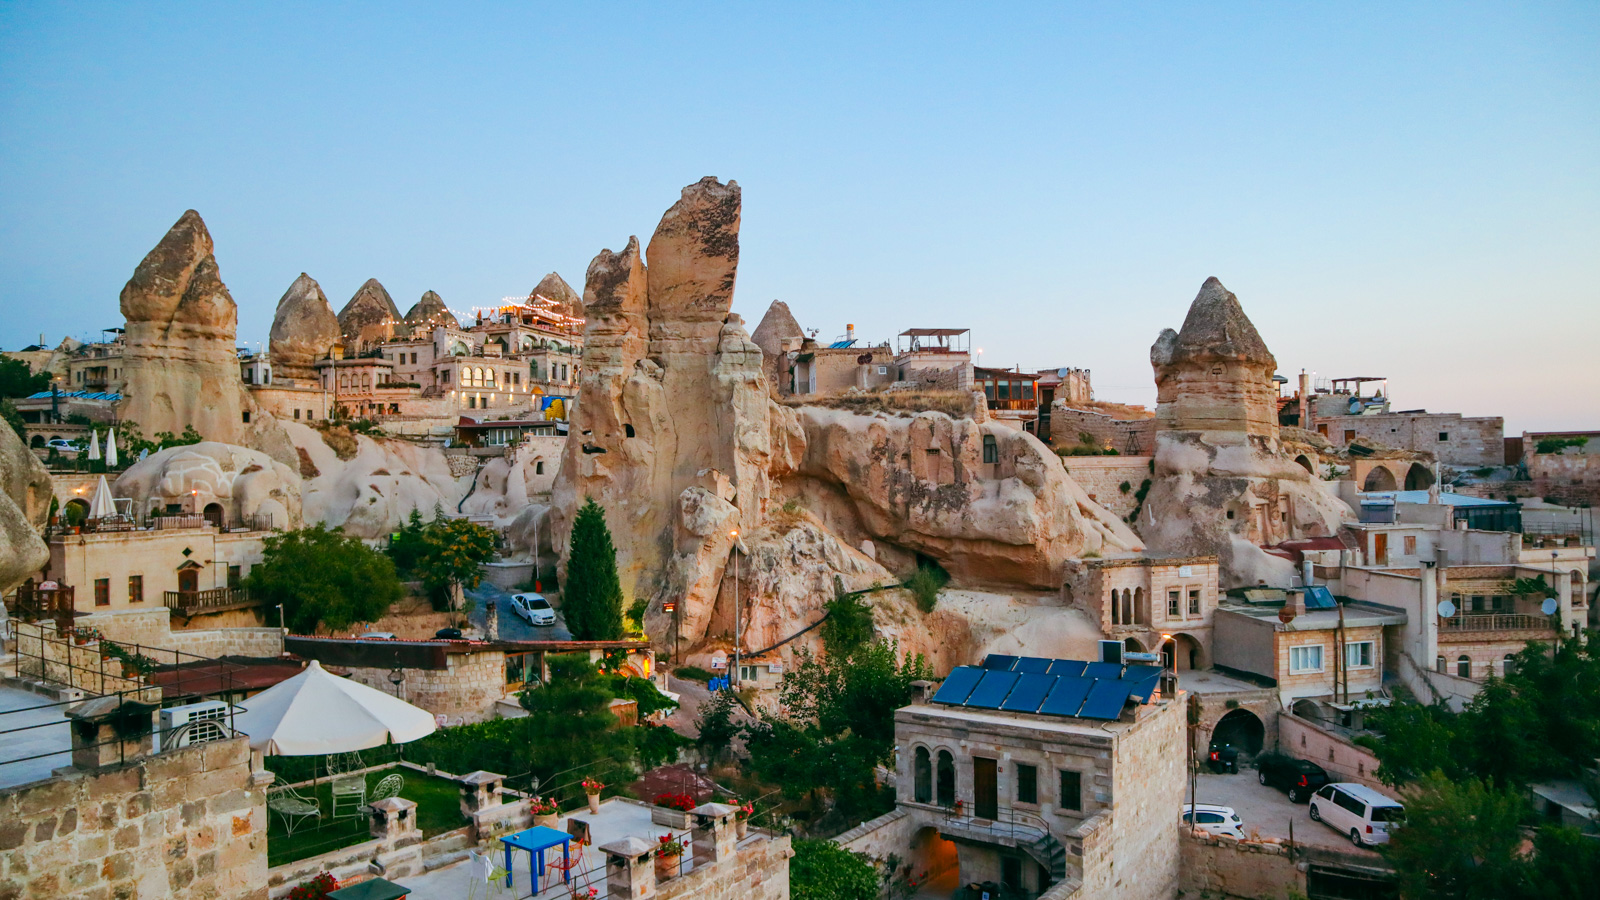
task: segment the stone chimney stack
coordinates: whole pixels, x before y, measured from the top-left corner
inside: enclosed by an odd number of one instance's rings
[[[1306,370],[1302,369],[1298,382],[1300,427],[1305,430],[1314,431],[1313,412],[1313,405],[1310,398],[1311,386],[1311,379]]]
[[[149,757],[154,751],[153,729],[154,713],[159,705],[128,700],[111,694],[92,699],[69,709],[65,714],[71,721],[72,766],[89,772]]]

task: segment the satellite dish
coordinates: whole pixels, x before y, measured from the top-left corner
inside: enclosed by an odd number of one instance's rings
[[[1444,618],[1450,618],[1456,615],[1457,610],[1455,604],[1449,600],[1444,600],[1439,603],[1437,607],[1438,615]]]
[[[1546,615],[1551,615],[1555,614],[1559,607],[1558,601],[1554,598],[1547,597],[1541,605],[1541,611]]]

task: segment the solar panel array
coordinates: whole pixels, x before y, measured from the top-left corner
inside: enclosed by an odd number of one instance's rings
[[[1158,688],[1162,668],[1156,666],[1037,658],[989,654],[980,666],[959,666],[950,673],[931,700],[936,703],[962,707],[1091,719],[1116,720],[1127,702],[1147,703]]]

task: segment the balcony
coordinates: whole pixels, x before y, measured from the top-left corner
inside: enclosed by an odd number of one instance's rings
[[[1478,633],[1516,631],[1553,632],[1552,620],[1549,616],[1508,613],[1489,614],[1466,614],[1443,619],[1441,623],[1441,639],[1450,639],[1447,635],[1453,635],[1455,640],[1469,640]]]
[[[252,600],[247,590],[242,588],[217,588],[197,591],[165,591],[163,595],[164,605],[175,614],[187,617],[205,613],[248,608],[261,605],[260,601]]]

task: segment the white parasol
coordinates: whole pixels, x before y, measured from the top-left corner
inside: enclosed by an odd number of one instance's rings
[[[404,743],[422,738],[436,730],[434,715],[383,692],[328,672],[314,659],[303,672],[241,703],[245,711],[235,717],[234,729],[249,735],[251,747],[268,755],[303,756],[352,752],[384,745],[389,742]]]
[[[92,519],[102,519],[117,515],[111,490],[104,475],[101,475],[90,502],[88,517]]]
[[[97,460],[101,459],[101,454],[96,430],[91,429],[91,441],[89,446],[88,455],[88,460]]]
[[[118,464],[118,458],[115,440],[115,434],[114,430],[108,430],[108,436],[106,444],[105,457],[105,461],[108,468],[115,468]]]

